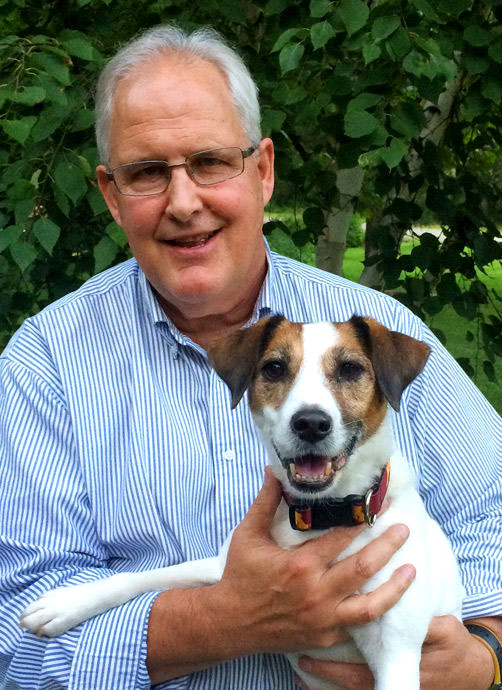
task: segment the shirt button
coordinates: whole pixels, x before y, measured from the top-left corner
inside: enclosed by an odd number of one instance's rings
[[[223,455],[224,459],[228,461],[232,461],[235,460],[235,453],[233,450],[229,449],[225,451]]]

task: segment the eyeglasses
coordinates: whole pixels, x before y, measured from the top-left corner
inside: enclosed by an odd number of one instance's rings
[[[207,150],[195,153],[187,157],[183,163],[171,164],[162,160],[152,160],[127,163],[106,172],[107,179],[114,182],[119,192],[124,195],[135,196],[146,196],[160,194],[166,190],[170,181],[172,168],[184,166],[188,174],[197,184],[205,186],[213,185],[239,176],[244,170],[244,159],[252,155],[258,146],[252,146],[244,150],[237,147],[229,147]]]

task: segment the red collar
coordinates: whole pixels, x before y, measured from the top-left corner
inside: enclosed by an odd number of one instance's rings
[[[390,461],[388,461],[382,472],[378,481],[363,495],[349,495],[342,499],[329,499],[323,502],[300,501],[286,493],[282,494],[289,507],[289,515],[291,527],[296,530],[303,531],[314,529],[326,529],[337,526],[351,526],[366,522],[370,527],[374,524],[377,514],[381,508],[388,488],[390,476]]]

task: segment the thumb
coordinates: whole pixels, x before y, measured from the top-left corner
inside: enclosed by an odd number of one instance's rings
[[[274,516],[282,496],[282,488],[280,483],[274,476],[270,466],[266,466],[265,471],[264,482],[260,491],[241,524],[243,528],[249,529],[256,533],[268,534]]]

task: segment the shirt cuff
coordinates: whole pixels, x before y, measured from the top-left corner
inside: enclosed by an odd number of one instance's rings
[[[502,591],[494,591],[496,592],[468,595],[464,600],[462,610],[462,616],[463,620],[474,618],[494,616],[502,616]]]
[[[146,665],[148,624],[151,607],[159,592],[148,592],[133,599],[126,603],[88,620],[83,624],[70,675],[69,690],[80,690],[84,688],[93,688],[93,690],[108,690],[113,687],[123,690],[150,690],[151,684]]]

